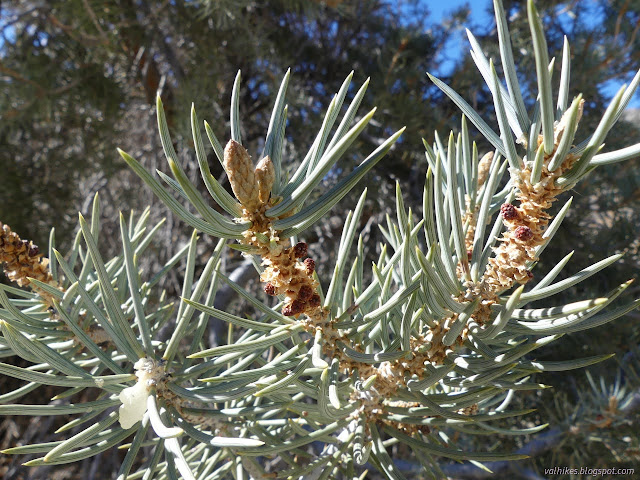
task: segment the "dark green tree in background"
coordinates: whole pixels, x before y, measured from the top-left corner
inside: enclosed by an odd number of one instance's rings
[[[225,132],[231,84],[237,70],[242,70],[244,81],[241,103],[245,118],[243,135],[255,147],[268,123],[269,102],[283,72],[290,67],[295,79],[289,129],[298,132],[311,131],[320,120],[317,114],[328,95],[339,87],[339,80],[354,69],[359,81],[372,76],[370,89],[384,113],[386,128],[411,120],[416,136],[432,129],[422,107],[428,86],[424,71],[434,67],[434,58],[447,36],[443,31],[424,32],[426,9],[408,22],[404,13],[411,5],[394,5],[381,2],[345,2],[332,9],[318,3],[301,1],[155,2],[78,0],[43,2],[21,1],[3,5],[3,40],[1,53],[2,95],[2,139],[3,191],[7,197],[0,210],[4,220],[38,241],[45,241],[54,211],[61,229],[68,229],[83,200],[111,181],[118,194],[119,208],[141,204],[137,192],[128,192],[114,147],[131,148],[148,160],[159,155],[158,145],[147,126],[153,122],[152,106],[156,91],[160,90],[168,112],[170,126],[180,133],[188,128],[188,110],[182,107],[193,102],[208,115],[216,133]],[[302,136],[304,145],[290,145],[292,155],[313,140]]]

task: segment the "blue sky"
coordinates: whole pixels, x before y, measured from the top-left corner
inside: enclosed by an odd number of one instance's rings
[[[487,10],[492,2],[489,0],[457,0],[435,1],[423,0],[430,12],[434,22],[440,22],[442,18],[456,9],[466,4],[469,5],[475,18],[480,22],[485,21],[490,21],[492,17],[488,17]]]
[[[471,12],[470,17],[475,25],[464,25],[473,32],[479,26],[493,25],[492,0],[421,0],[431,13],[430,19],[433,24],[438,24],[456,9],[466,5],[470,6]],[[444,53],[444,57],[440,70],[447,73],[453,66],[453,60],[458,59],[463,55],[467,55],[469,51],[468,41],[463,31],[458,31],[448,43]],[[601,91],[605,96],[611,99],[626,81],[611,80],[601,87]],[[640,92],[637,91],[629,104],[628,108],[640,108]],[[595,3],[591,0],[584,0],[580,8],[587,8]],[[593,17],[594,23],[597,19],[595,11]],[[590,20],[587,15],[586,20]]]
[[[468,5],[471,10],[471,14],[469,18],[473,19],[473,23],[484,26],[492,24],[494,20],[488,9],[492,4],[492,0],[450,0],[443,1],[433,0],[422,0],[431,13],[430,20],[435,24],[439,24],[456,10],[461,7]],[[458,59],[462,56],[468,54],[469,50],[468,39],[462,29],[454,34],[448,42],[444,54],[445,58],[440,68],[443,73],[449,73],[454,65],[454,60]],[[475,30],[472,25],[464,25],[472,31]]]

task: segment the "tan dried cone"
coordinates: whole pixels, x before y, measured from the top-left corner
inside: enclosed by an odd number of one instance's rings
[[[28,287],[40,296],[46,305],[50,307],[54,307],[54,297],[47,292],[37,287],[28,278],[32,278],[52,286],[64,292],[63,288],[54,280],[49,268],[49,259],[43,257],[38,248],[33,242],[21,239],[16,233],[11,231],[10,226],[0,223],[0,264],[3,264],[5,274],[12,281],[23,287]],[[93,341],[99,344],[112,340],[100,326],[93,325],[86,332]],[[51,313],[53,319],[58,318],[57,313]]]
[[[8,278],[20,286],[28,286],[42,297],[48,305],[53,306],[53,300],[51,295],[36,287],[28,279],[33,278],[39,281],[53,286],[58,287],[57,283],[53,278],[48,267],[48,259],[42,257],[37,246],[33,242],[21,239],[16,233],[11,231],[10,226],[0,223],[0,264],[4,264],[4,271]]]

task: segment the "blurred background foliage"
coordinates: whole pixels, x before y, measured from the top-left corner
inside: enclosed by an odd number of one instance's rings
[[[350,151],[354,162],[390,133],[405,125],[409,128],[393,152],[363,182],[371,187],[362,226],[374,256],[380,236],[375,227],[389,211],[396,181],[401,183],[406,202],[419,212],[426,164],[420,138],[433,142],[435,129],[443,139],[460,125],[460,113],[427,79],[426,71],[433,72],[490,119],[493,108],[491,98],[469,55],[464,27],[471,30],[491,58],[499,59],[493,16],[490,1],[473,1],[473,16],[469,4],[450,11],[437,23],[429,12],[434,3],[426,0],[271,0],[16,0],[0,2],[0,219],[23,237],[46,246],[49,229],[54,226],[63,252],[73,239],[77,210],[87,214],[91,197],[99,190],[104,208],[102,249],[118,248],[117,212],[152,205],[152,216],[168,218],[154,260],[144,267],[149,271],[172,256],[191,233],[167,211],[126,167],[115,151],[118,146],[141,160],[148,169],[166,169],[155,122],[154,97],[160,90],[177,150],[193,183],[200,182],[188,121],[191,101],[221,139],[227,140],[231,89],[237,69],[242,70],[241,109],[243,143],[254,156],[261,150],[277,88],[288,67],[293,71],[288,94],[287,159],[293,166],[311,144],[322,120],[321,114],[349,71],[355,70],[355,86],[372,77],[364,106],[379,106],[373,125]],[[553,78],[558,83],[563,37],[567,36],[572,47],[571,97],[582,91],[586,102],[581,132],[593,131],[617,85],[629,80],[640,66],[640,0],[538,1],[551,56],[557,55]],[[534,273],[542,275],[572,249],[576,251],[566,275],[607,255],[624,251],[628,255],[595,281],[565,294],[574,299],[598,296],[640,272],[640,160],[600,168],[573,191],[573,208]],[[617,351],[620,359],[640,342],[637,311],[609,326],[566,338],[537,354],[539,359],[562,359]],[[583,420],[602,415],[600,403],[582,398],[593,389],[582,372],[539,378],[555,389],[522,397],[528,407],[546,406],[535,420],[546,422],[550,416],[566,421],[571,406],[580,406]],[[524,1],[505,0],[522,85],[533,85],[536,80]],[[341,228],[345,212],[337,210],[307,238],[321,277],[332,269],[332,245]],[[625,121],[609,134],[605,151],[640,142],[640,115],[637,110],[625,113]],[[615,453],[605,440],[590,444],[604,465],[640,464],[616,442]],[[564,455],[547,453],[515,471],[539,476],[542,468],[576,461],[565,446]],[[599,365],[590,371],[612,385],[621,370],[638,363],[634,356]],[[490,439],[496,447],[517,449],[530,439],[496,437]],[[228,254],[226,269],[240,271],[244,263],[239,255]],[[209,151],[213,174],[220,178],[223,170]],[[637,431],[637,414],[632,410],[623,417]],[[203,237],[203,264],[214,242]],[[640,387],[637,375],[624,375],[631,389]],[[344,211],[356,205],[352,196],[339,203]],[[15,440],[16,433],[0,438],[3,447]],[[589,440],[574,434],[570,439],[579,445]],[[340,171],[332,171],[325,180],[329,184]],[[180,288],[178,273],[168,280]],[[636,433],[627,446],[639,445]],[[36,471],[19,470],[25,479]],[[601,434],[616,437],[614,428]],[[479,143],[481,155],[489,147]]]

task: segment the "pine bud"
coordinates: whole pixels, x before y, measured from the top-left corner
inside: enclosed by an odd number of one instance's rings
[[[309,275],[309,276],[314,273],[315,267],[315,261],[310,258],[306,258],[303,263],[305,267],[307,275]]]
[[[482,186],[486,181],[488,177],[490,172],[490,168],[493,160],[494,155],[492,150],[483,156],[479,161],[478,168],[478,186]]]
[[[313,296],[314,292],[313,288],[310,286],[305,284],[301,286],[298,292],[298,297],[297,295],[298,300],[303,301],[303,302],[308,300]]]
[[[29,246],[28,255],[31,257],[37,256],[39,253],[39,248],[37,245],[33,244],[32,244],[30,245]]]
[[[269,155],[261,160],[256,167],[254,172],[258,185],[258,196],[261,203],[265,204],[269,199],[275,178],[275,170]]]
[[[309,299],[308,304],[309,306],[313,308],[318,307],[320,306],[321,302],[320,296],[317,294],[315,294]]]
[[[509,203],[506,203],[501,206],[500,210],[502,215],[505,220],[513,220],[519,217],[517,210],[515,206]]]
[[[282,313],[285,316],[294,316],[299,314],[303,312],[305,304],[299,300],[295,300],[289,304],[284,306]]]
[[[224,166],[229,178],[232,189],[236,197],[245,208],[252,211],[256,210],[260,204],[258,193],[258,185],[256,180],[252,161],[246,149],[241,144],[231,139],[227,144],[224,151]]]
[[[533,232],[530,227],[524,226],[520,226],[518,227],[517,227],[514,233],[515,238],[521,241],[526,241],[530,240],[533,236]]]
[[[264,286],[264,290],[267,295],[271,296],[275,296],[276,294],[276,288],[272,283],[268,283]]]
[[[293,248],[294,254],[296,258],[302,258],[307,256],[308,248],[307,244],[304,242],[298,242]]]

